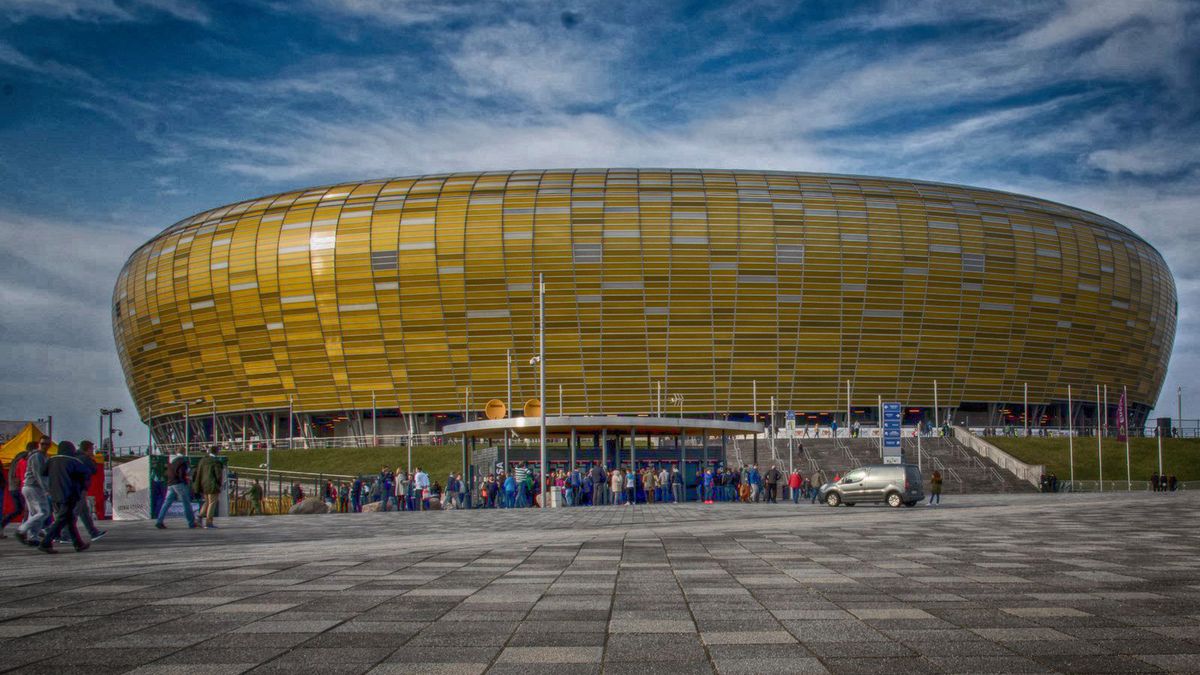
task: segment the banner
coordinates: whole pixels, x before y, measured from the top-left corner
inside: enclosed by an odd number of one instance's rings
[[[1126,391],[1123,389],[1119,402],[1118,419],[1118,441],[1123,442],[1127,441],[1128,431],[1128,417]]]
[[[150,518],[150,457],[142,457],[133,461],[115,465],[112,474],[112,492],[114,507],[114,520],[146,520]]]

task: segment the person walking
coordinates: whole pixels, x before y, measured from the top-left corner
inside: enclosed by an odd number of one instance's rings
[[[90,544],[82,538],[77,526],[76,509],[85,492],[91,475],[85,463],[78,458],[74,444],[67,440],[59,444],[57,455],[45,461],[45,477],[49,495],[54,505],[54,524],[47,530],[38,547],[41,552],[50,554],[57,553],[53,546],[54,541],[64,529],[68,531],[76,552],[82,552],[89,548]]]
[[[767,502],[773,504],[777,503],[777,497],[778,487],[782,477],[781,472],[773,464],[763,477],[766,487],[766,496]]]
[[[714,477],[711,468],[704,470],[702,478],[703,503],[708,504],[713,504]]]
[[[675,504],[682,504],[684,500],[683,487],[683,475],[678,467],[672,467],[668,480],[673,500]]]
[[[518,464],[514,471],[514,478],[516,485],[516,508],[524,508],[530,506],[529,498],[530,492],[529,484],[530,480],[530,471],[525,462]]]
[[[24,475],[23,466],[29,453],[36,450],[39,444],[35,441],[29,441],[26,445],[24,450],[14,455],[8,468],[6,488],[12,502],[12,511],[5,513],[0,521],[0,539],[7,538],[3,531],[9,523],[21,520],[27,509],[22,490]]]
[[[633,465],[626,470],[624,485],[628,496],[627,506],[636,503],[637,495],[638,479]]]
[[[940,471],[935,470],[932,475],[930,483],[930,495],[928,504],[931,506],[940,504],[940,499],[942,488],[943,479]]]
[[[22,494],[27,507],[27,517],[17,529],[17,537],[23,543],[34,546],[40,542],[44,524],[50,510],[48,494],[48,486],[44,477],[44,471],[47,459],[47,454],[52,443],[48,436],[42,436],[38,443],[23,460],[26,467],[23,478]]]
[[[610,477],[611,500],[612,505],[619,505],[624,491],[625,474],[623,470],[618,467],[611,472]]]
[[[199,493],[204,495],[204,503],[201,509],[201,514],[203,518],[202,527],[210,529],[217,529],[214,520],[217,513],[219,502],[219,497],[223,484],[223,468],[218,458],[220,451],[220,446],[214,445],[209,448],[208,454],[200,460],[192,477],[192,487]]]
[[[249,515],[262,515],[263,512],[262,503],[263,490],[257,478],[253,483],[246,491],[245,496],[248,500],[249,504]],[[187,510],[190,515],[191,509],[190,502],[187,502]],[[193,528],[195,524],[189,523]]]
[[[157,516],[155,525],[156,529],[167,529],[164,521],[173,502],[177,501],[181,503],[185,518],[189,529],[196,527],[195,519],[192,507],[192,496],[189,477],[190,465],[188,458],[180,454],[173,454],[170,459],[166,472],[167,491],[162,505]]]
[[[83,523],[91,541],[97,540],[107,534],[106,530],[99,529],[94,523],[92,505],[88,499],[88,492],[94,492],[98,489],[103,494],[103,488],[95,484],[103,478],[100,474],[100,470],[95,458],[95,444],[88,440],[83,440],[80,444],[76,455],[84,464],[89,476],[89,484],[85,485],[84,492],[77,505],[77,514],[79,522]]]

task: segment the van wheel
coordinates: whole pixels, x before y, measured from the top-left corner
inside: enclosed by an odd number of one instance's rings
[[[888,494],[886,501],[888,505],[894,508],[899,508],[903,503],[902,497],[899,493],[893,492]]]
[[[841,502],[840,496],[835,492],[831,492],[826,495],[825,500],[828,506],[833,507],[837,507]]]

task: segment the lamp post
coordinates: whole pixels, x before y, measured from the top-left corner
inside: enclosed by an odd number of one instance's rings
[[[677,394],[671,394],[669,399],[670,403],[677,404],[679,407],[679,416],[682,421],[683,417],[683,407],[684,399],[681,394],[675,393]]]
[[[1158,462],[1158,475],[1161,477],[1163,473],[1162,448],[1162,433],[1160,425],[1155,425],[1155,434],[1157,438]]]
[[[511,349],[506,350],[507,374],[507,389],[505,411],[506,417],[511,418],[512,414],[512,356]],[[504,458],[503,456],[504,471],[507,475],[509,469],[508,461],[510,444],[510,435],[507,431],[504,435]]]
[[[1099,491],[1103,493],[1103,475],[1102,452],[1102,433],[1103,433],[1100,413],[1101,401],[1101,394],[1100,385],[1096,384],[1096,399],[1097,403],[1096,408],[1097,413],[1096,418],[1097,446],[1099,481]]]
[[[1073,409],[1072,390],[1071,385],[1068,385],[1068,441],[1071,491],[1075,491],[1074,480],[1073,451]]]
[[[1027,381],[1024,385],[1023,412],[1024,430],[1024,435],[1027,439],[1029,436],[1029,419],[1028,396],[1028,385]]]
[[[183,418],[184,426],[184,456],[190,454],[190,405],[203,403],[205,399],[201,398],[172,401],[169,405],[175,405],[182,404],[184,407],[184,414]]]
[[[108,418],[108,447],[105,460],[107,476],[111,476],[114,450],[112,438],[113,432],[113,426],[112,419],[113,415],[123,412],[121,408],[117,407],[115,408],[102,408],[99,410],[101,423],[101,435],[103,435],[103,420],[106,415]],[[107,512],[112,514],[114,510],[110,507]],[[112,499],[111,493],[108,498]]]
[[[541,507],[546,508],[546,498],[549,494],[546,485],[547,454],[546,439],[547,430],[546,423],[545,386],[545,329],[544,308],[545,294],[544,275],[539,273],[538,281],[539,345],[538,353],[539,377],[540,429],[540,487],[542,495]]]

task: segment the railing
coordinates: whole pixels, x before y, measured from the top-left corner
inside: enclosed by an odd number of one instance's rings
[[[211,441],[193,441],[186,445],[182,443],[163,443],[155,445],[155,451],[161,454],[182,453],[186,447],[191,454],[204,453],[214,444],[221,447],[223,452],[264,451],[269,448],[273,450],[387,447],[405,447],[411,442],[413,446],[445,445],[448,441],[441,433],[426,433],[428,434],[400,435],[357,436],[310,438],[301,437],[274,439],[222,439],[215,443]],[[145,446],[131,446],[143,449],[143,455]]]
[[[1114,480],[1110,481],[1082,480],[1073,481],[1059,480],[1057,492],[1151,492],[1149,481],[1132,481]],[[1175,491],[1188,490],[1190,485],[1186,482],[1178,481],[1175,487]]]
[[[956,426],[951,429],[956,441],[990,460],[1002,469],[1009,471],[1020,479],[1029,482],[1037,488],[1040,484],[1041,477],[1045,472],[1045,467],[1041,465],[1031,465],[1019,460],[961,427]]]

